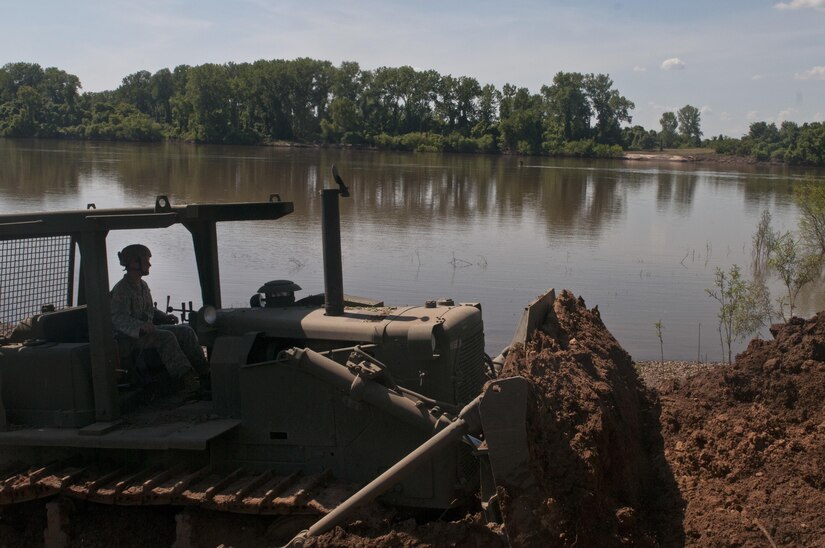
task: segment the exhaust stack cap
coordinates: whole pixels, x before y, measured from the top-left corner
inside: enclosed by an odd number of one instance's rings
[[[253,300],[258,297],[257,303],[260,307],[260,294],[264,295],[265,307],[274,307],[289,306],[295,302],[295,291],[301,290],[300,286],[289,280],[273,280],[266,283],[258,289],[257,293],[249,302],[255,306]]]

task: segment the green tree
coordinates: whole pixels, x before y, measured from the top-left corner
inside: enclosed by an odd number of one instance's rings
[[[780,142],[785,149],[789,149],[794,148],[799,131],[799,127],[797,123],[790,121],[783,121],[780,126],[779,131],[779,136]]]
[[[770,258],[780,234],[772,228],[770,211],[766,209],[762,211],[761,217],[756,231],[752,237],[753,246],[752,251],[754,263],[754,270],[757,275],[764,274],[764,267],[768,266]]]
[[[700,126],[700,113],[698,109],[690,105],[686,105],[677,112],[679,132],[685,143],[690,146],[700,146],[702,133]]]
[[[501,149],[522,154],[538,154],[541,150],[543,133],[542,100],[541,96],[530,94],[528,88],[508,88],[502,99],[503,108],[499,125],[499,141]],[[503,113],[507,111],[507,117]]]
[[[622,141],[625,147],[631,150],[649,150],[657,147],[659,141],[657,133],[652,130],[649,131],[637,124],[636,126],[625,128],[622,133]]]
[[[226,70],[224,66],[213,64],[204,64],[190,69],[188,73],[185,99],[191,106],[191,121],[189,127],[189,137],[201,142],[218,143],[223,141],[229,128],[230,114],[229,106],[230,88],[229,81],[225,78]]]
[[[549,133],[558,135],[563,141],[574,141],[590,138],[590,119],[594,113],[588,100],[585,84],[585,76],[579,73],[570,73],[560,72],[555,75],[551,86],[542,86],[541,91],[547,105],[547,120]]]
[[[81,116],[77,107],[79,95],[80,83],[78,78],[54,67],[43,69],[38,64],[24,63],[10,63],[0,68],[0,135],[12,137],[54,137],[61,136],[67,127],[79,123]]]
[[[33,89],[39,88],[44,76],[44,72],[42,68],[39,64],[19,62],[21,63],[9,63],[3,66],[0,70],[0,104],[14,100],[17,96],[18,90],[22,87],[29,87]]]
[[[796,146],[792,153],[788,159],[789,163],[817,165],[825,165],[825,124],[817,122],[804,124],[800,127],[796,142]]]
[[[465,77],[459,77],[456,82],[455,89],[455,103],[456,116],[454,129],[464,136],[468,136],[479,119],[479,104],[481,93],[481,86],[475,78]]]
[[[479,138],[489,134],[495,139],[497,136],[498,112],[501,99],[501,94],[492,84],[487,84],[481,88],[479,98],[477,123],[472,129],[472,136]]]
[[[332,79],[332,72],[334,68],[330,62],[302,58],[294,61],[292,65],[294,69],[294,84],[290,96],[293,107],[293,132],[296,138],[303,141],[316,141],[320,135],[320,120],[326,116],[329,102]]]
[[[39,92],[30,86],[24,84],[18,88],[14,99],[3,104],[0,108],[0,136],[24,138],[41,136],[41,121],[44,109],[45,101]]]
[[[775,243],[768,264],[775,269],[786,290],[786,295],[777,299],[778,311],[781,317],[786,321],[793,316],[799,292],[804,286],[818,278],[821,270],[823,256],[818,254],[806,253],[800,244],[791,233],[785,233]],[[785,312],[787,306],[787,317]]]
[[[172,120],[172,111],[171,100],[175,92],[174,79],[172,73],[169,69],[165,68],[158,71],[151,76],[150,85],[150,92],[153,109],[152,115],[155,120],[169,124]]]
[[[153,115],[152,84],[152,74],[144,69],[123,78],[121,86],[115,92],[118,100],[129,103],[145,114],[149,115]]]
[[[755,122],[750,125],[748,135],[752,140],[770,143],[775,143],[779,142],[780,138],[779,130],[774,123],[768,124],[765,122]]]
[[[361,75],[360,65],[356,62],[343,61],[337,69],[333,71],[331,83],[331,93],[336,98],[343,97],[347,98],[353,102],[356,102],[361,91],[361,85],[360,81]]]
[[[799,229],[802,239],[812,251],[825,255],[825,182],[809,179],[794,188],[794,195],[795,201],[800,210]]]
[[[584,87],[596,120],[594,137],[597,143],[608,144],[616,144],[621,142],[621,122],[631,123],[632,119],[629,113],[636,107],[633,102],[620,95],[618,91],[613,88],[613,81],[606,74],[588,74],[584,79]]]
[[[362,128],[362,118],[359,110],[356,104],[348,97],[338,97],[332,100],[329,110],[329,119],[325,119],[321,121],[322,134],[327,142],[340,142],[353,143],[358,142],[363,139],[360,133]]]
[[[436,113],[439,109],[439,97],[443,92],[439,91],[441,76],[436,72],[431,70],[425,71],[415,71],[410,67],[406,67],[404,72],[399,75],[398,91],[399,99],[402,103],[402,113],[400,123],[399,133],[435,131],[441,124],[437,119]],[[442,105],[441,112],[445,110]],[[452,96],[449,92],[448,96]]]
[[[399,70],[388,67],[380,67],[371,73],[367,81],[368,86],[365,92],[365,105],[363,109],[372,134],[386,133],[392,135],[397,135],[401,129],[402,107],[399,85]]]
[[[780,151],[781,145],[779,130],[774,123],[756,122],[750,125],[748,134],[743,139],[747,144],[750,149],[749,155],[760,161],[768,161],[777,156],[783,155],[785,151]]]
[[[662,114],[659,122],[661,127],[661,130],[659,134],[660,144],[662,148],[669,148],[673,146],[676,140],[679,123],[676,115],[672,112],[666,112]]]
[[[715,284],[713,288],[706,289],[706,293],[721,305],[718,313],[720,338],[723,354],[723,362],[727,357],[727,363],[732,363],[732,342],[739,340],[743,340],[761,328],[770,319],[770,303],[768,290],[764,283],[758,280],[750,281],[743,279],[738,265],[732,265],[727,273],[718,267],[715,271]]]

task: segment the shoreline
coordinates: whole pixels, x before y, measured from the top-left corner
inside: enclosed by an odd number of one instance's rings
[[[669,149],[665,151],[641,151],[625,152],[620,156],[612,158],[594,158],[558,155],[539,155],[545,158],[579,159],[586,160],[609,159],[637,162],[697,163],[703,163],[723,165],[746,165],[753,166],[757,165],[778,167],[789,165],[782,162],[762,161],[746,156],[736,156],[719,154],[709,149]],[[381,150],[373,146],[355,145],[288,142],[290,141],[274,141],[261,144],[260,146],[282,148],[311,148],[322,149],[326,148],[376,151]],[[493,153],[475,152],[469,154],[477,154],[516,157],[521,155],[504,152]],[[417,152],[395,149],[385,149],[394,152]],[[468,154],[464,152],[443,152],[441,153]]]
[[[633,363],[640,378],[646,387],[657,390],[667,383],[672,381],[685,380],[704,373],[712,369],[723,367],[730,367],[730,364],[719,362],[706,362],[671,360],[657,361],[634,361]]]
[[[737,156],[723,155],[710,151],[697,151],[693,153],[680,153],[679,149],[673,149],[669,151],[656,152],[650,151],[626,152],[621,159],[632,162],[662,162],[685,163],[706,163],[724,165],[751,165],[774,166],[784,166],[789,165],[782,162],[760,161],[750,157],[744,156]]]
[[[705,163],[719,165],[738,165],[784,167],[822,167],[817,165],[792,166],[783,162],[762,161],[746,156],[735,156],[718,154],[710,149],[668,149],[664,151],[623,151],[622,155],[609,158],[571,156],[561,155],[540,155],[536,157],[547,158],[592,160],[619,160],[631,162],[699,163]],[[415,153],[416,151],[397,149],[380,149],[374,146],[333,143],[306,143],[291,141],[270,141],[252,144],[242,144],[200,143],[192,140],[173,138],[164,138],[158,141],[140,141],[109,139],[87,139],[64,137],[30,138],[0,137],[0,139],[19,140],[23,139],[69,141],[95,143],[123,143],[136,144],[181,143],[193,145],[284,148],[303,149],[326,149],[401,152]],[[508,152],[442,152],[442,154],[473,154],[519,158],[526,157]]]

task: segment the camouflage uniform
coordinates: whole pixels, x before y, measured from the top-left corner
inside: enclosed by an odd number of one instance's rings
[[[155,323],[162,321],[166,315],[156,309],[148,285],[141,279],[138,284],[131,284],[124,276],[111,290],[111,309],[113,329],[119,334],[135,340],[139,349],[156,348],[168,373],[174,378],[180,378],[193,368],[200,374],[208,373],[208,366],[194,331],[189,325],[156,325],[152,333],[140,333],[141,325],[148,321]]]

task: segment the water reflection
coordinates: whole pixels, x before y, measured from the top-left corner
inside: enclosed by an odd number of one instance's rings
[[[221,252],[225,294],[242,303],[261,282],[280,277],[296,277],[304,287],[321,285],[318,190],[331,184],[330,165],[337,164],[353,193],[342,204],[347,291],[374,296],[393,302],[417,302],[443,296],[484,303],[488,350],[493,351],[507,343],[524,304],[547,287],[568,287],[595,306],[619,340],[636,358],[656,358],[659,347],[652,324],[661,319],[665,327],[665,352],[674,358],[695,357],[697,323],[707,334],[716,323],[716,309],[703,292],[712,282],[714,268],[750,264],[750,240],[762,209],[770,209],[778,228],[794,229],[797,213],[792,200],[793,183],[811,172],[756,166],[708,168],[702,165],[584,161],[473,155],[410,154],[321,149],[205,146],[171,143],[144,145],[105,143],[0,140],[0,207],[1,211],[80,208],[93,201],[99,207],[150,206],[157,194],[168,194],[175,203],[267,200],[274,192],[295,203],[295,213],[275,224],[226,225],[220,232],[227,242]],[[110,247],[140,238],[159,246],[159,260],[176,264],[175,269],[158,269],[153,284],[170,285],[172,294],[188,292],[187,273],[194,269],[185,231],[170,242],[163,231],[144,235],[113,235]],[[804,314],[823,307],[825,296],[819,287],[803,291]]]

